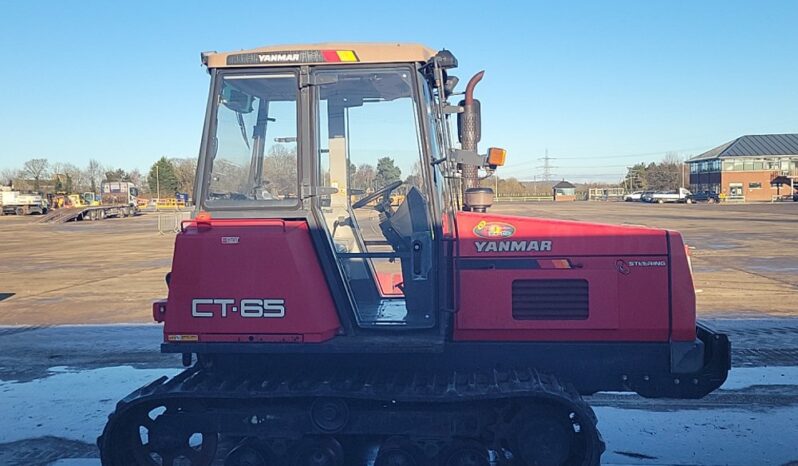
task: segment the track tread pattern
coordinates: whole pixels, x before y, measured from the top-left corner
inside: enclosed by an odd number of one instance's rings
[[[315,367],[302,371],[295,368],[273,368],[247,374],[221,372],[195,365],[170,379],[163,377],[133,392],[118,403],[97,443],[102,453],[114,448],[115,429],[124,424],[124,418],[138,406],[149,406],[153,403],[182,400],[212,405],[214,401],[329,397],[362,400],[433,404],[515,399],[527,399],[564,405],[582,419],[590,420],[595,434],[598,458],[604,450],[604,444],[596,427],[597,419],[593,410],[581,397],[575,388],[552,375],[542,374],[531,368],[516,368],[511,370],[453,371],[440,372],[410,371],[396,371],[389,368],[363,370],[351,372]],[[104,459],[103,464],[112,464]]]

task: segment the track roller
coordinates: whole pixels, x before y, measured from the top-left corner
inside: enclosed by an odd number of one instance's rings
[[[259,447],[249,439],[245,439],[228,453],[224,461],[224,466],[273,466],[277,463],[270,451],[264,448]]]
[[[291,466],[344,466],[344,454],[342,446],[338,441],[331,437],[307,437],[298,442],[291,450]]]
[[[440,456],[440,466],[490,466],[490,454],[487,448],[475,441],[456,441],[445,449]]]
[[[373,466],[426,466],[428,463],[425,457],[419,448],[408,440],[401,438],[388,438],[380,447],[375,461]]]

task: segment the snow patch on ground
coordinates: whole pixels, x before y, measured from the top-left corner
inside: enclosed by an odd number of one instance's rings
[[[798,367],[788,366],[772,367],[745,367],[733,368],[729,373],[728,379],[720,388],[724,390],[738,390],[757,385],[798,385]]]
[[[642,409],[596,408],[600,428],[608,447],[603,459],[603,464],[650,465],[781,465],[798,459],[798,406],[793,406],[748,410],[743,406],[669,411],[647,411]],[[0,443],[50,435],[94,444],[117,401],[137,388],[163,375],[175,376],[182,369],[140,369],[124,366],[80,371],[62,367],[51,367],[49,377],[23,383],[0,381]],[[756,385],[789,385],[798,383],[798,368],[794,367],[734,368],[724,389],[735,390]],[[96,460],[59,460],[57,466],[97,466]]]
[[[598,406],[595,410],[599,420],[599,428],[607,445],[607,450],[602,459],[604,463],[619,463],[657,465],[728,465],[732,466],[771,465],[778,466],[798,459],[798,449],[796,442],[798,435],[798,407],[777,408],[754,412],[742,409],[703,409],[668,412],[655,412],[640,410],[629,410]],[[633,458],[630,454],[645,455],[651,459]]]
[[[94,443],[104,427],[108,415],[114,408],[117,401],[134,390],[164,375],[172,376],[178,373],[180,369],[136,369],[127,366],[96,369],[87,371],[71,371],[63,367],[51,367],[52,376],[23,383],[0,381],[0,443],[50,435],[90,443]]]

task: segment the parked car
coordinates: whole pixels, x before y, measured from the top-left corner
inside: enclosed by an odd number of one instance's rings
[[[640,201],[645,202],[652,202],[653,196],[656,192],[654,191],[645,191],[641,193]]]
[[[720,198],[719,194],[713,191],[702,191],[704,192],[693,193],[687,197],[687,203],[695,203],[700,202],[715,203],[720,202]]]
[[[691,195],[690,191],[684,188],[678,188],[680,189],[669,191],[661,191],[655,192],[649,195],[640,196],[642,201],[652,203],[686,203],[689,195]]]
[[[623,200],[627,202],[631,202],[640,201],[643,193],[643,191],[637,191],[624,195]]]

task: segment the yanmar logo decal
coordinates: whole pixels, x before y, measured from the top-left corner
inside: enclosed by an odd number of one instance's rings
[[[476,241],[475,246],[478,253],[497,252],[509,252],[552,251],[552,241],[547,240],[541,241],[532,240],[528,241],[520,240],[522,241]]]
[[[483,238],[494,239],[508,238],[512,237],[516,230],[514,226],[510,224],[501,222],[490,222],[482,220],[474,227],[473,232],[476,236]]]

